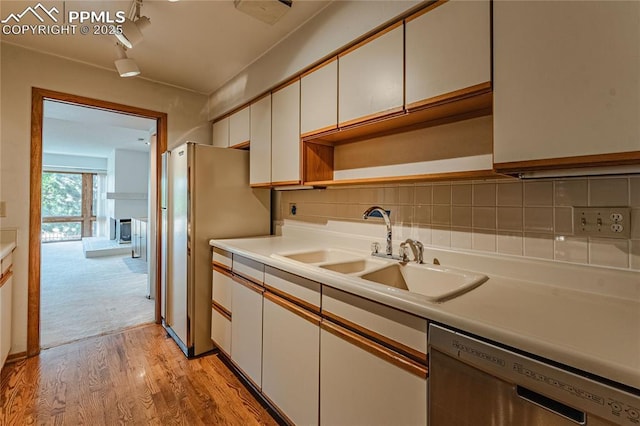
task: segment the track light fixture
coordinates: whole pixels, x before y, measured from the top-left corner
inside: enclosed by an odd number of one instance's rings
[[[115,46],[116,52],[116,58],[115,62],[114,62],[118,72],[121,77],[131,77],[139,75],[140,71],[136,63],[133,59],[127,57],[125,48],[121,45],[117,43]]]
[[[122,29],[121,33],[116,35],[116,37],[121,44],[127,48],[132,48],[141,42],[143,38],[142,31],[150,25],[150,21],[148,17],[144,16],[140,16],[140,10],[142,6],[142,0],[135,0],[132,9],[134,9],[134,13],[132,18],[125,18],[125,20],[122,24]]]

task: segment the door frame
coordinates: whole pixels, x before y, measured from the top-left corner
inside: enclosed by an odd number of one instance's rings
[[[41,213],[43,110],[45,100],[72,104],[146,118],[155,119],[157,124],[157,134],[155,150],[156,175],[155,189],[157,193],[155,209],[156,213],[156,278],[155,286],[156,290],[155,309],[155,320],[158,325],[161,321],[160,263],[161,255],[161,229],[157,221],[161,217],[160,204],[160,198],[161,156],[167,149],[167,113],[160,112],[86,97],[33,87],[32,92],[31,117],[31,146],[29,240],[28,283],[27,344],[27,357],[39,354],[40,350],[40,309],[41,265]]]

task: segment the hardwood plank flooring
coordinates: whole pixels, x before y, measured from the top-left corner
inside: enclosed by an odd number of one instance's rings
[[[277,425],[277,423],[219,358],[216,354],[188,360],[161,326],[153,324],[129,329],[118,333],[90,338],[45,350],[38,356],[7,365],[2,371],[0,385],[0,425],[252,425]]]

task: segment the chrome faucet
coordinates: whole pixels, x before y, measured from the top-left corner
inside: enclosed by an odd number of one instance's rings
[[[379,212],[384,220],[386,227],[386,250],[385,257],[393,257],[392,240],[392,229],[390,220],[386,210],[378,206],[372,206],[366,210],[363,214],[363,219],[367,220],[374,211]],[[373,255],[378,255],[383,258],[380,254],[374,252]]]
[[[406,247],[409,246],[412,250],[415,262],[420,264],[424,263],[423,259],[424,253],[424,245],[419,241],[411,239],[407,239],[405,242],[401,243],[400,248],[400,253],[401,259],[403,263],[408,263],[408,258],[406,252]]]

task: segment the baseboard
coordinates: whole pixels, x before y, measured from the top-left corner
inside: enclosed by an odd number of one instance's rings
[[[11,354],[9,354],[7,358],[6,363],[11,363],[19,361],[27,358],[27,354],[25,350],[24,352],[20,352]]]

